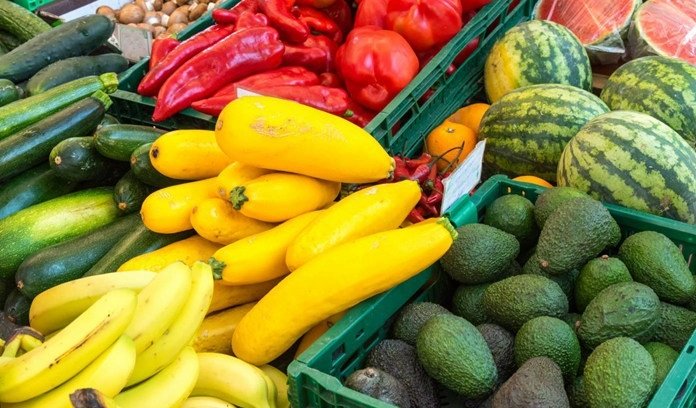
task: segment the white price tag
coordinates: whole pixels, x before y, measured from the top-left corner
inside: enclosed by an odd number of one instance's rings
[[[263,96],[259,94],[249,90],[239,87],[237,87],[237,98],[239,98],[247,96]]]
[[[441,208],[441,214],[447,211],[451,205],[463,196],[468,194],[479,182],[481,178],[483,161],[483,157],[485,149],[485,140],[478,142],[473,151],[467,157],[447,178],[443,179],[444,190]]]

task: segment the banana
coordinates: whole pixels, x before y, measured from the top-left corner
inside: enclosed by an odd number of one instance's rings
[[[188,346],[183,349],[172,363],[158,373],[147,380],[119,394],[114,398],[117,404],[123,408],[162,408],[179,407],[188,396],[196,383],[199,371],[199,364],[197,356],[192,347]]]
[[[198,353],[200,369],[197,383],[190,396],[212,396],[226,401],[243,408],[276,408],[275,398],[276,392],[274,384],[262,370],[235,357],[217,353]]]
[[[32,302],[29,314],[30,326],[45,335],[52,333],[65,327],[107,292],[116,289],[131,289],[138,292],[152,281],[157,273],[146,271],[140,271],[128,274],[112,273],[87,277],[64,283],[49,289],[36,296]]]
[[[214,397],[201,396],[197,397],[190,397],[185,400],[181,408],[235,408],[235,405],[223,400]]]
[[[151,345],[156,340],[161,337],[177,316],[188,298],[191,287],[191,272],[189,267],[182,262],[174,262],[160,271],[152,281],[138,295],[138,304],[134,317],[125,333],[133,339],[138,354]]]
[[[259,367],[272,381],[276,388],[276,399],[275,399],[277,408],[290,408],[290,404],[288,398],[288,380],[287,375],[278,369],[270,365],[264,365]]]
[[[79,389],[70,395],[70,401],[73,408],[120,408],[113,399],[101,393],[99,390],[91,388],[87,388],[83,389]]]
[[[136,353],[133,341],[127,336],[123,335],[111,346],[79,373],[61,385],[48,392],[24,402],[4,404],[3,408],[71,408],[70,394],[76,390],[87,387],[93,387],[108,397],[112,397],[119,393],[125,386],[135,363]]]
[[[132,319],[137,303],[136,292],[124,289],[118,289],[109,292],[99,299],[58,334],[45,342],[40,346],[5,364],[0,372],[0,402],[18,402],[28,400],[56,387],[78,373],[114,343],[122,334]]]
[[[171,363],[182,349],[192,341],[206,314],[212,298],[214,284],[212,272],[210,266],[202,262],[196,262],[191,269],[192,281],[191,290],[187,300],[177,318],[161,337],[150,346],[138,355],[135,366],[128,385],[136,384],[150,377]]]

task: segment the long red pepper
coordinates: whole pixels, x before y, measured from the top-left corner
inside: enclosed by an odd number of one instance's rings
[[[351,7],[346,0],[337,0],[328,7],[321,9],[325,13],[335,21],[341,29],[345,37],[353,27],[353,15]]]
[[[285,52],[283,59],[283,65],[288,66],[301,66],[318,73],[329,72],[334,70],[334,59],[338,48],[337,44],[327,37],[322,35],[312,35],[301,45],[286,45]]]
[[[259,10],[258,4],[258,0],[242,0],[230,10],[217,8],[212,11],[212,17],[215,22],[219,24],[236,24],[239,17],[244,11],[255,13]]]
[[[237,95],[237,89],[241,87],[249,90],[282,85],[316,85],[320,83],[319,77],[315,73],[310,71],[303,67],[283,67],[253,75],[227,85],[214,94],[215,97],[226,95]]]
[[[288,5],[284,0],[258,0],[258,4],[260,9],[268,18],[271,26],[277,29],[281,34],[282,38],[286,41],[296,44],[301,44],[305,42],[309,35],[310,31],[306,24],[302,22],[292,14]]]
[[[195,101],[203,99],[213,94],[221,87],[227,83],[254,73],[270,70],[280,65],[284,50],[284,44],[280,41],[278,32],[270,27],[255,27],[238,31],[192,58],[179,68],[164,84],[159,92],[152,119],[157,122],[168,118],[191,105]]]
[[[336,73],[330,72],[324,72],[319,75],[320,84],[325,86],[332,87],[343,88],[344,86],[342,79]]]
[[[268,26],[268,21],[267,17],[263,14],[259,13],[255,13],[248,11],[243,11],[239,16],[234,29],[235,31],[239,31],[247,28],[256,27],[261,27]]]
[[[234,27],[230,25],[214,25],[183,42],[166,56],[163,60],[147,73],[138,86],[138,93],[145,96],[153,96],[157,94],[163,84],[183,65],[193,57],[217,43],[224,38],[230,35],[234,31]]]
[[[166,37],[164,38],[158,38],[153,41],[151,51],[149,63],[149,70],[151,70],[173,50],[181,43],[176,38],[172,37]]]
[[[309,7],[296,6],[293,10],[294,14],[298,17],[300,21],[305,23],[309,28],[312,33],[325,35],[337,43],[341,43],[343,38],[343,32],[337,23],[329,16],[320,10]]]
[[[357,125],[364,128],[369,122],[373,120],[377,113],[366,108],[351,99],[349,103],[349,111],[344,115],[344,118]]]

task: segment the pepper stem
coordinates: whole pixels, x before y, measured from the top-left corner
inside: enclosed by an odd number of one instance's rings
[[[443,226],[450,234],[453,240],[456,240],[458,236],[458,233],[456,229],[449,219],[445,217],[440,217],[437,221],[437,223]]]
[[[221,261],[218,260],[213,257],[209,257],[208,263],[210,266],[215,280],[221,280],[222,278],[222,273],[224,269],[226,266],[225,262]]]
[[[244,202],[248,201],[248,197],[244,195],[245,187],[243,186],[238,186],[233,188],[230,192],[229,201],[232,203],[235,210],[240,210],[244,203]]]

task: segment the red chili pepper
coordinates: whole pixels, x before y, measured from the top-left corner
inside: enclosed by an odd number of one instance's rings
[[[245,77],[252,73],[272,69],[280,65],[284,50],[284,46],[280,39],[277,31],[269,27],[253,27],[234,33],[196,56],[188,61],[167,80],[159,91],[152,119],[157,122],[167,119],[178,112],[190,106],[192,102],[205,98],[213,94],[223,85],[229,81]]]
[[[234,27],[230,25],[214,25],[187,40],[181,43],[181,45],[169,53],[164,59],[145,75],[138,87],[138,93],[145,96],[153,96],[157,94],[161,87],[178,69],[189,61],[195,56],[219,42],[226,37],[233,33]]]
[[[434,162],[431,166],[430,171],[427,177],[423,183],[422,182],[423,187],[427,189],[428,191],[432,191],[435,185],[435,180],[437,177],[437,167]]]
[[[418,203],[417,205],[422,206],[428,205],[427,204],[427,200],[428,196],[425,191],[421,191],[421,192]]]
[[[320,84],[320,79],[315,73],[310,71],[303,67],[282,67],[276,69],[252,75],[240,80],[227,85],[214,94],[215,97],[226,95],[237,95],[237,88],[241,87],[249,90],[258,89],[265,86],[268,87],[283,85],[316,85]]]
[[[424,204],[426,205],[421,205],[422,210],[423,208],[423,213],[434,217],[439,215],[439,211],[434,205],[428,204]]]
[[[330,87],[334,87],[343,88],[343,82],[341,78],[337,74],[330,72],[325,72],[318,75],[319,83],[322,85]]]
[[[351,99],[349,103],[349,109],[344,116],[344,118],[353,123],[363,128],[369,124],[373,120],[377,113],[366,108]]]
[[[386,21],[388,0],[363,0],[359,2],[355,16],[354,28],[365,26],[375,26],[381,28],[386,28],[387,23]]]
[[[432,156],[429,154],[425,152],[423,152],[418,158],[414,159],[406,159],[405,161],[406,165],[410,170],[414,170],[419,166],[423,164],[428,164],[432,160]]]
[[[214,8],[212,12],[212,19],[218,24],[228,25],[231,24],[236,24],[240,15],[245,11],[255,13],[259,10],[258,0],[242,0],[231,9]]]
[[[393,174],[393,180],[396,181],[408,180],[410,178],[410,174],[405,164],[404,159],[398,156],[394,156],[395,166]]]
[[[301,44],[305,42],[309,36],[310,31],[306,24],[298,19],[291,13],[290,8],[284,0],[258,0],[261,11],[267,16],[271,26],[275,27],[281,34],[282,38],[287,41],[294,44]]]
[[[303,45],[286,45],[283,60],[283,65],[288,66],[301,66],[318,73],[329,72],[334,70],[334,61],[338,46],[332,40],[325,36],[321,35],[310,35]]]
[[[434,184],[433,191],[440,192],[441,194],[444,193],[444,185],[442,181],[442,177],[438,175],[435,179]]]
[[[434,166],[430,166],[427,164],[421,164],[414,170],[410,177],[410,180],[415,180],[419,182],[419,183],[423,183],[427,180],[431,170],[431,167],[436,167]]]
[[[296,16],[301,22],[305,23],[310,30],[312,34],[319,35],[317,34],[325,35],[331,39],[336,43],[341,43],[343,36],[341,29],[336,22],[320,10],[308,7],[296,7],[292,10]]]
[[[421,209],[419,208],[413,208],[408,215],[407,219],[411,222],[415,224],[421,222],[425,220],[425,218]]]
[[[173,50],[181,43],[174,37],[167,37],[165,38],[157,38],[153,41],[149,63],[149,70],[151,70]]]
[[[346,0],[336,0],[329,6],[321,10],[334,20],[340,28],[344,36],[347,36],[350,31],[353,27],[353,13],[351,7]]]
[[[313,7],[319,9],[323,9],[323,8],[331,6],[337,0],[297,0],[297,4],[304,6]]]
[[[267,17],[263,14],[259,13],[255,13],[248,11],[243,11],[239,16],[237,22],[235,26],[235,32],[248,28],[255,27],[263,27],[268,26],[268,21]]]
[[[426,202],[429,206],[430,205],[434,206],[442,202],[443,194],[441,191],[433,190],[433,192],[427,197]]]

